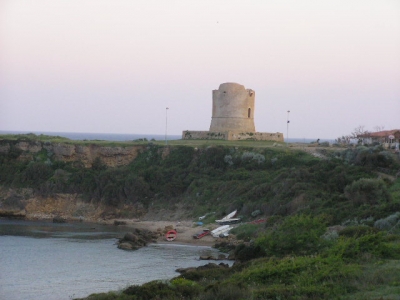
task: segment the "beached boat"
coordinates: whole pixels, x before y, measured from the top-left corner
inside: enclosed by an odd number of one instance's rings
[[[213,237],[216,237],[227,236],[228,232],[234,227],[232,227],[228,225],[224,225],[217,228],[210,232]]]
[[[194,239],[200,239],[205,236],[209,234],[210,234],[210,230],[208,229],[204,229],[204,230],[194,235],[193,236]]]
[[[177,234],[176,230],[170,230],[166,233],[165,237],[167,241],[174,241],[176,239],[177,235]]]
[[[237,210],[235,210],[223,218],[219,220],[215,220],[218,224],[222,225],[235,224],[240,222],[242,220],[239,218],[234,218],[237,212]]]

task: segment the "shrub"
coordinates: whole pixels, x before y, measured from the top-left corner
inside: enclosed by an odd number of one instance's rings
[[[379,179],[368,179],[362,178],[345,187],[344,193],[346,198],[351,201],[358,206],[362,204],[372,204],[372,205],[380,203],[389,202],[390,198],[390,195],[387,189],[386,185],[383,180]]]
[[[194,147],[181,146],[177,146],[173,148],[172,147],[168,156],[165,157],[165,158],[162,162],[163,165],[168,166],[178,166],[185,167],[189,166],[193,158],[194,151]]]
[[[224,159],[227,151],[228,150],[223,147],[208,147],[204,152],[203,150],[200,156],[199,163],[200,168],[204,169],[205,168],[220,169],[224,170],[225,169],[227,164],[226,163]]]
[[[346,264],[338,258],[334,257],[306,256],[299,257],[287,257],[280,259],[275,257],[258,259],[252,262],[249,267],[238,273],[232,275],[232,283],[248,283],[255,287],[254,299],[294,299],[325,299],[334,295],[340,295],[344,294],[349,286],[348,279],[354,277],[358,274],[359,270],[357,266],[350,264]]]
[[[200,293],[202,289],[200,285],[193,281],[182,278],[176,278],[171,281],[172,286],[176,291],[176,292],[184,297],[183,299],[190,299],[199,294],[201,294]]]
[[[260,246],[265,251],[268,256],[273,255],[280,256],[290,254],[303,254],[314,253],[325,246],[325,240],[320,237],[325,233],[326,227],[322,219],[318,217],[314,217],[303,215],[299,215],[297,216],[287,217],[276,229],[271,231],[257,239],[256,244]]]
[[[234,300],[251,299],[251,294],[248,289],[242,284],[237,284],[226,283],[222,284],[216,284],[209,287],[205,292],[200,295],[199,300],[214,300],[216,299],[221,300]]]
[[[248,261],[257,258],[265,256],[265,251],[258,245],[250,245],[248,246],[244,244],[239,244],[236,248],[234,252],[235,254],[235,259],[242,262]]]
[[[250,241],[250,239],[255,238],[257,233],[261,228],[264,224],[244,224],[235,228],[230,231],[231,233],[236,235],[237,238],[241,240]]]
[[[26,184],[27,186],[36,188],[50,178],[53,174],[53,169],[47,164],[43,162],[31,162],[27,167],[21,175],[20,180],[22,182]]]
[[[246,163],[247,162],[251,162],[253,161],[257,163],[257,164],[261,164],[265,162],[265,157],[264,155],[252,152],[247,152],[247,151],[243,153],[241,157],[242,162]]]
[[[234,164],[232,158],[232,156],[230,155],[225,155],[224,160],[224,162],[228,164],[230,166],[232,166]]]
[[[226,278],[226,276],[230,275],[232,271],[231,268],[224,268],[216,267],[218,268],[214,268],[199,270],[188,272],[185,273],[178,277],[193,281],[204,281],[208,279],[211,281],[221,280],[225,278]]]
[[[132,300],[132,297],[129,296],[119,292],[110,292],[106,293],[102,293],[92,294],[85,298],[83,299],[86,300]]]
[[[376,233],[366,234],[359,237],[349,237],[341,236],[335,244],[331,248],[327,250],[328,255],[332,255],[346,261],[360,260],[364,258],[366,253],[367,254],[380,258],[390,258],[397,257],[393,247],[385,243],[384,235],[382,232]]]
[[[363,166],[370,168],[382,167],[384,168],[395,169],[399,167],[399,160],[391,153],[387,151],[382,151],[382,146],[369,147],[363,146],[359,146],[355,149],[348,149],[337,155],[341,157],[348,163]]]
[[[400,212],[397,212],[383,219],[378,220],[374,223],[374,227],[375,227],[382,230],[389,230],[394,229],[400,227]]]
[[[370,234],[374,234],[378,232],[378,230],[372,227],[366,226],[350,226],[345,228],[339,232],[339,236],[350,237],[357,237],[364,236]]]
[[[134,299],[146,300],[149,299],[174,299],[179,298],[180,295],[166,282],[158,281],[151,281],[153,282],[146,283],[140,286],[136,285],[130,286],[122,292],[127,295],[132,295],[136,297]]]

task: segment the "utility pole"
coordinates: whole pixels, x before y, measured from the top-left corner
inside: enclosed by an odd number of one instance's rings
[[[289,129],[289,122],[290,124],[289,116],[290,110],[288,110],[287,113],[287,145],[289,143],[288,139],[289,141],[289,133],[288,135]]]
[[[165,134],[165,141],[166,145],[168,145],[167,136],[168,120],[168,109],[170,108],[166,107],[166,119]]]

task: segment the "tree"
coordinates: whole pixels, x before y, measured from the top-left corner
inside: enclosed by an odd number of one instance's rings
[[[354,129],[350,134],[339,137],[334,141],[339,144],[350,144],[352,139],[353,140],[358,139],[359,136],[362,135],[368,134],[369,132],[370,131],[366,130],[364,125],[360,125]]]
[[[368,134],[369,132],[370,131],[366,130],[364,125],[359,125],[359,126],[355,128],[351,134],[351,136],[353,139],[357,139],[359,137],[357,136]]]
[[[380,125],[382,126],[379,125],[378,125],[374,126],[375,133],[376,132],[383,131],[385,127],[386,126]]]

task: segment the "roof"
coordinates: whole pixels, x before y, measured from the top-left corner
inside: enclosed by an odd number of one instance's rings
[[[374,132],[369,132],[364,134],[358,135],[356,136],[359,137],[377,137],[375,138],[384,137],[388,137],[389,135],[393,135],[396,137],[400,137],[400,129],[392,129],[394,130],[389,130]]]

